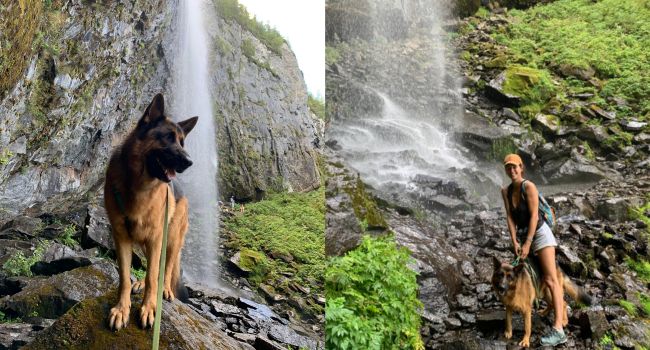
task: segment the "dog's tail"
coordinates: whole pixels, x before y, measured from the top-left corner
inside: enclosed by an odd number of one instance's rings
[[[565,292],[574,300],[583,304],[588,305],[592,305],[592,300],[591,296],[586,293],[583,288],[578,286],[565,275],[563,279],[563,284]]]

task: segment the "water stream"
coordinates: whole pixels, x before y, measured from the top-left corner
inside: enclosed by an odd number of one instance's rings
[[[217,152],[216,137],[208,79],[209,75],[209,56],[207,36],[204,23],[202,6],[209,5],[199,0],[180,0],[178,13],[179,35],[179,44],[174,60],[173,114],[179,121],[194,116],[199,116],[198,123],[187,138],[185,147],[188,151],[194,163],[188,170],[178,178],[189,201],[190,225],[185,241],[182,258],[183,277],[192,282],[197,282],[212,287],[217,287],[219,283],[218,244],[218,226]]]

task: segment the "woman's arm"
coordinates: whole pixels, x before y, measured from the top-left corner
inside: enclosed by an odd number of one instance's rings
[[[523,259],[528,255],[528,251],[532,242],[534,238],[535,233],[538,220],[538,209],[539,204],[538,199],[538,191],[534,183],[530,181],[526,181],[525,185],[525,195],[527,203],[529,210],[530,217],[526,242],[524,242],[523,253]]]
[[[516,229],[515,225],[514,220],[511,215],[511,212],[509,207],[508,192],[507,187],[501,189],[502,196],[507,217],[507,224],[509,233],[512,241],[515,248],[515,254],[518,254],[518,243],[516,237]]]

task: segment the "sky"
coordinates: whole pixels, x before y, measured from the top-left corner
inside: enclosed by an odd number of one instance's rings
[[[324,98],[325,92],[325,0],[239,0],[239,3],[244,5],[250,14],[255,16],[258,21],[268,24],[279,32],[289,43],[297,58],[298,64],[303,74],[309,92],[314,96]]]

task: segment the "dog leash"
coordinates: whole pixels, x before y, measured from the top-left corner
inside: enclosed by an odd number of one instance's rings
[[[153,339],[152,350],[159,350],[160,327],[162,310],[162,296],[166,258],[166,252],[168,233],[168,204],[169,188],[167,185],[166,192],[165,207],[163,229],[163,239],[162,243],[159,270],[157,294],[157,303],[154,322],[153,335]]]

